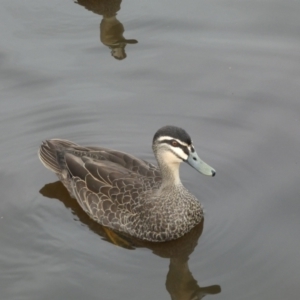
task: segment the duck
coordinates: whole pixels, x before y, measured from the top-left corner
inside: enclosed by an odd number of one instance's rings
[[[43,141],[37,154],[44,166],[55,173],[66,188],[72,198],[76,199],[83,210],[94,220],[103,226],[132,237],[152,242],[164,242],[177,239],[183,236],[203,220],[203,206],[196,197],[185,188],[180,179],[179,170],[180,165],[183,161],[202,174],[214,177],[217,171],[200,159],[192,142],[190,135],[182,128],[168,125],[161,128],[155,133],[152,142],[152,149],[158,165],[153,164],[127,153],[112,149],[90,146],[81,146],[65,139],[52,139]]]

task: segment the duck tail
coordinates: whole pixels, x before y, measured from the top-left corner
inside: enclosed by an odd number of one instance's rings
[[[47,140],[43,141],[38,152],[38,155],[41,161],[44,165],[45,167],[58,174],[62,172],[62,171],[65,167],[65,151],[69,148],[78,147],[78,145],[67,140],[55,139],[50,139],[52,140]]]
[[[58,157],[57,155],[58,153],[56,145],[56,140],[47,140],[42,142],[42,144],[39,149],[38,154],[39,158],[45,167],[56,173],[61,173],[61,168],[58,162]]]

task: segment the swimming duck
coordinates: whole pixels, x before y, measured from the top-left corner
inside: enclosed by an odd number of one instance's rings
[[[84,211],[93,219],[102,225],[135,237],[144,240],[155,242],[161,242],[176,239],[188,232],[195,226],[200,223],[203,217],[203,208],[199,201],[182,184],[179,175],[179,167],[181,162],[185,162],[204,175],[215,176],[215,170],[200,159],[189,135],[184,129],[173,126],[166,126],[159,129],[153,137],[152,148],[159,166],[157,166],[126,153],[115,150],[98,147],[83,147],[67,140],[53,139],[44,141],[39,150],[39,157],[45,167],[56,173],[72,197],[76,199]]]

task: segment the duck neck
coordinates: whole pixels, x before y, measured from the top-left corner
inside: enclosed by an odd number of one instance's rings
[[[162,179],[161,189],[162,188],[170,187],[174,188],[182,186],[182,185],[179,174],[179,169],[180,163],[166,163],[162,158],[158,157],[157,158],[158,164],[160,168]]]

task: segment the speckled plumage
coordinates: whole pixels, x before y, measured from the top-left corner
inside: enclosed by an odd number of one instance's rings
[[[75,198],[86,213],[93,219],[103,225],[144,240],[159,242],[177,239],[189,231],[202,220],[203,212],[201,204],[182,184],[172,184],[172,179],[162,181],[162,177],[167,177],[168,169],[164,163],[159,163],[159,167],[120,151],[96,147],[83,147],[66,140],[53,139],[43,142],[39,151],[39,157],[46,167],[55,172],[68,190],[71,196]],[[158,131],[153,141],[153,149],[157,158],[159,155],[155,141],[158,137],[166,134]]]

